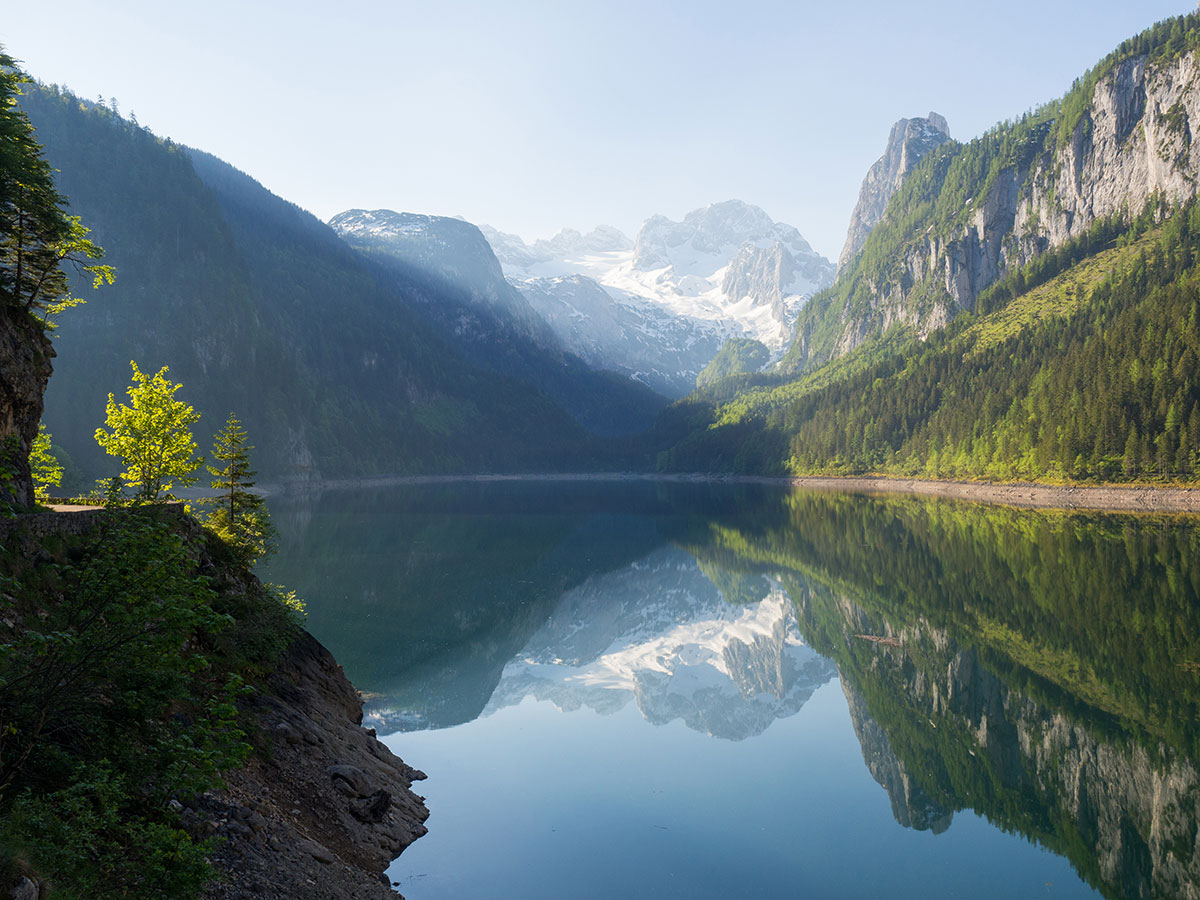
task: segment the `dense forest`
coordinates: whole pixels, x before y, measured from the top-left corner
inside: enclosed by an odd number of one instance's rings
[[[1085,153],[1090,145],[1093,94],[1098,84],[1124,62],[1139,58],[1146,66],[1165,65],[1200,47],[1200,13],[1161,21],[1122,44],[1081,77],[1064,97],[1029,111],[1014,120],[1002,122],[969,143],[949,141],[922,159],[891,199],[882,220],[870,231],[862,250],[831,287],[819,294],[801,311],[793,341],[779,368],[784,372],[797,372],[815,367],[835,357],[851,323],[869,323],[880,330],[885,322],[877,301],[886,294],[901,296],[906,315],[921,321],[938,306],[958,312],[956,301],[948,295],[941,267],[932,265],[916,279],[899,263],[910,252],[953,245],[984,206],[1010,190],[1026,198],[1039,178],[1047,180],[1054,208],[1055,179],[1068,178],[1059,155],[1069,142],[1078,140],[1078,152]],[[990,248],[990,253],[999,255],[1002,276],[1006,261],[1021,264],[1051,249],[1035,218],[1002,238],[1004,246]],[[1170,131],[1182,132],[1184,157],[1189,156],[1190,138],[1185,112],[1179,105],[1162,112]],[[1186,160],[1165,158],[1161,162],[1170,165]]]
[[[1064,177],[1059,156],[1070,142],[1075,155],[1089,153],[1094,91],[1120,66],[1135,62],[1141,71],[1171,63],[1200,47],[1200,13],[1163,21],[1123,44],[1077,81],[1066,96],[996,127],[968,144],[948,142],[924,158],[906,178],[856,259],[802,311],[793,342],[780,364],[765,374],[744,373],[709,382],[661,415],[645,452],[660,470],[771,474],[887,474],[936,478],[1191,482],[1200,474],[1200,258],[1200,214],[1194,196],[1155,194],[1094,219],[1054,245],[1033,219],[986,237],[978,252],[998,260],[963,299],[948,295],[946,274],[932,260],[986,218],[975,207],[1006,191],[1019,198],[1049,189],[1049,204],[1070,222],[1054,199],[1054,179]],[[1158,149],[1166,167],[1190,166],[1190,132],[1181,104],[1145,114],[1170,141]],[[908,263],[924,254],[931,260],[923,275]],[[939,308],[949,320],[927,331],[919,323],[938,322]]]
[[[661,467],[674,470],[731,468],[746,472],[839,474],[877,472],[924,476],[1008,479],[1193,479],[1200,469],[1200,304],[1197,300],[1200,209],[1194,200],[1174,211],[1151,207],[1127,226],[1103,219],[1086,236],[1017,270],[981,299],[994,313],[961,317],[925,342],[893,336],[798,380],[761,378],[723,386],[725,393],[700,394],[674,407],[659,427],[686,435],[658,458]]]
[[[1053,247],[1033,221],[1004,235],[996,274],[960,309],[936,267],[915,281],[901,261],[921,247],[953,243],[1002,180],[1024,197],[1036,179],[1054,179],[1056,153],[1073,140],[1086,150],[1093,93],[1104,78],[1131,59],[1145,66],[1168,63],[1200,47],[1200,20],[1194,15],[1168,20],[1127,41],[1075,83],[1067,96],[996,127],[966,145],[950,141],[924,158],[904,181],[859,254],[833,287],[814,298],[801,314],[794,342],[780,364],[767,374],[737,376],[713,383],[668,410],[658,421],[652,448],[659,469],[775,474],[888,474],[936,478],[1191,482],[1200,472],[1200,311],[1196,303],[1200,217],[1194,197],[1175,201],[1155,194],[1137,209],[1121,208]],[[912,325],[937,308],[950,310],[949,322],[925,335]],[[867,337],[843,356],[849,322]],[[1168,111],[1162,114],[1169,131],[1180,116]],[[909,313],[897,313],[896,296]]]

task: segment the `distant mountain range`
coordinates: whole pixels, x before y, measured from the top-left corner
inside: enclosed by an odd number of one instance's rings
[[[735,199],[692,211],[679,223],[658,215],[647,220],[633,242],[615,228],[603,226],[585,235],[568,229],[549,239],[526,244],[520,237],[482,226],[509,280],[520,289],[566,345],[594,365],[620,370],[678,397],[695,387],[695,377],[729,338],[750,338],[762,342],[778,357],[789,340],[797,313],[811,295],[832,282],[835,266],[815,252],[794,226],[774,222],[762,209]]]
[[[794,227],[774,222],[761,209],[738,201],[729,201],[690,212],[680,223],[656,215],[647,221],[634,242],[613,227],[601,226],[586,234],[567,229],[550,239],[525,243],[520,237],[456,219],[387,210],[346,210],[328,223],[357,250],[415,268],[452,286],[465,287],[477,305],[501,310],[521,324],[526,336],[545,347],[561,347],[595,368],[621,373],[668,396],[681,397],[695,388],[697,376],[731,338],[760,340],[777,357],[782,353],[797,314],[809,296],[832,281],[834,266],[814,251]],[[470,330],[470,323],[459,322],[454,327],[460,336]]]
[[[369,474],[591,467],[604,455],[593,438],[645,429],[666,400],[623,376],[595,371],[561,346],[551,331],[502,277],[485,240],[455,244],[453,256],[460,271],[439,273],[413,260],[358,252],[328,226],[217,158],[160,139],[110,110],[53,88],[32,85],[20,99],[75,214],[81,215],[117,270],[116,285],[101,292],[79,287],[88,304],[62,317],[44,419],[56,442],[81,468],[84,482],[117,470],[92,440],[110,391],[121,397],[130,379],[130,359],[150,373],[167,364],[183,398],[203,414],[199,443],[233,410],[246,424],[256,449],[255,466],[266,479],[317,479]],[[487,268],[494,267],[493,294],[463,281]]]

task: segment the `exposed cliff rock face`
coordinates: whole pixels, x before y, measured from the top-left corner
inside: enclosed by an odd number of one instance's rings
[[[923,338],[964,310],[974,310],[977,295],[1012,269],[1086,232],[1096,220],[1119,212],[1138,213],[1152,197],[1178,203],[1195,195],[1200,174],[1200,156],[1191,153],[1192,134],[1200,127],[1200,65],[1194,52],[1173,58],[1150,63],[1145,54],[1116,63],[1097,81],[1084,111],[1065,141],[1057,141],[1054,119],[1034,125],[1003,150],[982,150],[974,143],[955,151],[985,153],[978,183],[964,187],[971,193],[958,209],[942,209],[944,220],[917,221],[895,249],[887,248],[887,266],[868,271],[843,254],[841,280],[823,304],[819,296],[802,317],[785,368],[794,371],[846,353],[898,323]],[[921,166],[912,176],[929,180],[945,177],[946,167]],[[889,207],[880,222],[899,223],[911,210]],[[988,152],[1007,153],[997,173],[983,177],[989,168]],[[861,247],[870,248],[877,234],[869,234]],[[893,198],[900,203],[908,196],[907,189]]]
[[[28,457],[43,411],[43,395],[52,370],[53,347],[37,323],[23,310],[0,307],[0,471],[10,470],[15,476],[11,482],[0,477],[0,504],[10,502],[22,506],[31,506],[34,500]]]
[[[927,116],[910,119],[902,118],[892,128],[884,154],[870,169],[864,179],[847,233],[846,241],[838,261],[839,273],[859,253],[871,230],[882,217],[889,201],[905,177],[920,160],[932,150],[951,139],[946,119],[934,111]]]
[[[207,891],[208,900],[249,900],[253,898],[308,898],[326,900],[396,897],[383,874],[391,861],[426,831],[423,823],[429,815],[422,798],[411,791],[412,781],[426,777],[396,757],[362,726],[361,699],[330,654],[306,633],[271,678],[272,695],[262,692],[252,698],[251,712],[265,750],[227,778],[228,789],[204,795],[185,815],[195,826],[224,838],[213,860],[226,876]]]

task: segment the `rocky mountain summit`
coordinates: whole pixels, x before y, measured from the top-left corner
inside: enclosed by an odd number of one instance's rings
[[[480,225],[480,230],[491,245],[497,258],[505,269],[519,269],[556,260],[601,253],[624,252],[632,249],[633,243],[623,232],[611,226],[600,225],[586,235],[574,229],[564,229],[549,239],[538,239],[529,244],[517,235],[503,233],[488,225]]]
[[[889,201],[910,171],[932,150],[951,139],[948,123],[944,117],[935,112],[930,112],[927,117],[903,118],[897,121],[892,128],[884,153],[869,170],[863,181],[858,199],[848,228],[846,241],[838,261],[839,272],[859,253],[871,230],[882,217]]]
[[[482,226],[508,278],[549,322],[563,345],[596,365],[622,371],[676,397],[693,389],[696,376],[728,338],[758,339],[778,355],[786,343],[799,310],[813,293],[832,282],[835,266],[815,252],[795,227],[774,221],[762,209],[735,199],[692,211],[678,222],[657,214],[646,221],[633,242],[615,228],[603,226],[585,235],[571,229],[528,245],[517,236]]]
[[[1195,51],[1178,51],[1162,36],[1129,41],[1080,80],[1067,96],[965,144],[949,144],[932,121],[917,147],[946,143],[945,150],[928,150],[912,169],[912,154],[893,153],[892,143],[904,148],[896,128],[877,176],[869,173],[843,256],[843,275],[834,288],[805,308],[783,368],[798,372],[846,353],[898,324],[923,338],[961,312],[974,310],[978,294],[1021,266],[1086,234],[1099,219],[1140,214],[1148,202],[1176,204],[1195,196],[1200,181],[1200,156],[1191,152],[1192,137],[1200,123],[1200,59]],[[912,178],[901,178],[883,214],[863,238],[863,228],[877,209],[875,184],[886,184],[893,154],[896,173],[907,158]]]

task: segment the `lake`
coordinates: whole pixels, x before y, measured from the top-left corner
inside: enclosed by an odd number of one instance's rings
[[[294,587],[308,604],[308,629],[331,650],[367,698],[364,720],[396,754],[427,773],[428,833],[395,861],[388,874],[410,900],[453,898],[841,898],[1200,897],[1200,520],[1193,517],[1042,512],[921,498],[801,492],[760,485],[635,482],[506,482],[421,485],[271,498],[281,546],[264,577]]]

